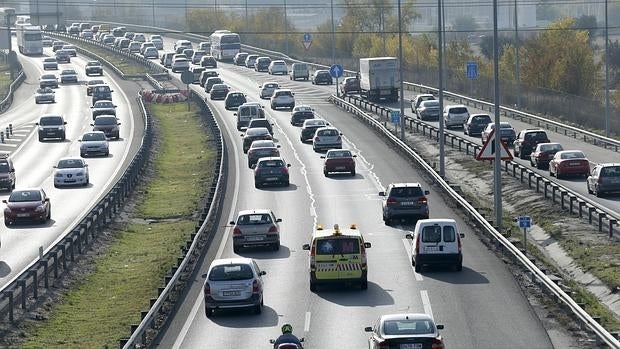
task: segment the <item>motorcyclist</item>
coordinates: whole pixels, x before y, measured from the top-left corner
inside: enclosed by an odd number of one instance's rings
[[[277,338],[273,343],[275,348],[282,344],[295,344],[300,348],[302,348],[302,344],[300,340],[294,335],[292,334],[293,330],[292,325],[288,324],[284,324],[281,328],[282,332],[282,335]]]

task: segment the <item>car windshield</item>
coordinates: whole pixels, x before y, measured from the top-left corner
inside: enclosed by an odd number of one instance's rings
[[[114,117],[97,117],[95,120],[95,125],[116,125],[117,123],[117,119]]]
[[[52,57],[48,58],[46,58],[45,57],[44,62],[56,62],[56,59]]]
[[[422,196],[424,195],[421,187],[397,187],[393,188],[390,192],[390,197],[409,197]]]
[[[268,134],[268,130],[266,128],[262,127],[256,127],[252,128],[249,128],[246,133],[246,136],[258,136],[266,134]]]
[[[466,107],[456,107],[455,108],[451,108],[449,109],[449,113],[454,114],[463,114],[468,112]]]
[[[95,103],[95,107],[98,108],[114,108],[114,104],[111,102],[107,101],[103,102],[104,101],[99,101]]]
[[[383,325],[383,330],[386,335],[410,335],[427,334],[431,334],[435,332],[435,327],[433,323],[429,320],[402,319],[403,320],[386,320]]]
[[[213,267],[208,277],[209,281],[224,281],[247,280],[253,278],[253,274],[252,270],[250,266],[246,264],[229,264],[225,265],[221,265]]]
[[[42,117],[40,120],[39,124],[42,126],[54,126],[63,125],[63,121],[62,117],[52,116],[48,117]]]
[[[0,162],[0,173],[8,173],[10,168],[7,162]]]
[[[47,75],[42,75],[41,78],[42,80],[55,79],[56,79],[56,76],[52,74],[45,74]]]
[[[489,116],[477,116],[472,119],[472,122],[476,124],[487,124],[492,121],[491,120]]]
[[[243,215],[238,218],[237,224],[240,225],[249,225],[264,224],[268,224],[273,223],[273,222],[269,214],[263,213],[265,214],[251,214]]]
[[[585,159],[585,154],[579,151],[574,151],[572,152],[565,152],[560,155],[561,159]]]
[[[274,142],[272,141],[255,141],[251,144],[251,148],[274,148],[276,147]]]
[[[334,151],[329,151],[326,156],[326,158],[345,158],[352,157],[352,153],[350,151],[346,150],[336,150]]]
[[[547,136],[545,132],[531,132],[526,134],[525,138],[528,139],[544,140],[547,139]]]
[[[88,83],[88,85],[96,85],[104,83],[104,81],[102,80],[90,80]]]
[[[102,65],[98,62],[89,62],[88,61],[87,66],[99,66]]]
[[[82,165],[84,165],[82,161],[78,159],[62,159],[64,160],[60,160],[57,166],[57,168],[61,169],[72,168],[81,168],[85,167]]]
[[[22,202],[41,201],[41,193],[37,190],[24,190],[22,191],[13,191],[10,196],[8,200],[10,202]]]
[[[73,70],[63,70],[61,73],[61,75],[72,75],[77,73]]]
[[[100,133],[87,133],[83,135],[82,140],[83,141],[104,141],[106,140],[105,135],[106,134]]]
[[[608,167],[603,167],[601,171],[600,176],[607,177],[620,177],[620,166],[606,166]]]
[[[281,160],[263,160],[258,163],[258,167],[264,168],[266,167],[279,168],[284,167],[284,162]]]
[[[227,98],[236,99],[240,99],[246,97],[241,93],[229,93],[227,96]]]
[[[355,238],[328,238],[324,239],[318,239],[316,243],[316,254],[319,255],[354,254],[358,254],[360,250],[359,240]]]

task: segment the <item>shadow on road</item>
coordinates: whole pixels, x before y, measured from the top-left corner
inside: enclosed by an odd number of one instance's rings
[[[210,319],[215,323],[223,327],[236,328],[272,327],[278,325],[278,315],[275,310],[265,304],[261,314],[254,314],[252,308],[244,309],[236,309],[216,310]]]
[[[347,285],[338,284],[328,285],[319,285],[316,294],[320,297],[330,302],[345,306],[374,306],[393,305],[394,301],[393,297],[379,285],[368,281],[368,290],[360,290],[359,285],[355,284]]]
[[[11,270],[10,266],[5,262],[4,261],[0,261],[0,277],[5,277],[10,274]]]
[[[257,259],[259,260],[264,259],[279,259],[288,258],[291,254],[289,248],[283,245],[280,245],[280,249],[277,251],[272,250],[270,246],[262,246],[250,247],[242,248],[238,254],[243,257]]]
[[[450,266],[425,266],[423,269],[421,274],[426,278],[453,284],[459,284],[463,285],[468,284],[488,284],[489,280],[485,276],[478,272],[465,266],[464,265],[462,271],[457,272]]]

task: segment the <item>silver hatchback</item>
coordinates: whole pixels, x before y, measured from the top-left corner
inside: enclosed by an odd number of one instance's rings
[[[233,252],[238,253],[242,247],[253,246],[268,246],[277,251],[280,247],[280,231],[279,224],[282,220],[275,217],[274,213],[268,209],[256,209],[254,210],[248,210],[240,211],[237,217],[236,222],[232,220],[229,224],[233,226]]]
[[[205,305],[205,315],[210,318],[216,309],[252,308],[256,314],[261,314],[263,305],[263,283],[262,276],[266,274],[265,272],[260,270],[258,266],[254,260],[249,258],[228,258],[226,259],[219,259],[212,262],[207,273],[202,276],[206,278],[203,289]]]
[[[321,150],[332,149],[342,149],[342,133],[337,129],[333,127],[324,127],[316,130],[315,134],[313,138],[313,150],[317,151]]]

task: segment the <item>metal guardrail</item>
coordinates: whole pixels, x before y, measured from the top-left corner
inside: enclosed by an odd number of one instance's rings
[[[568,209],[571,214],[576,213],[581,219],[587,213],[588,220],[591,225],[596,217],[596,223],[600,233],[606,228],[610,237],[616,232],[615,228],[620,220],[620,214],[564,186],[541,175],[525,166],[513,161],[504,161],[504,171],[518,179],[523,183],[527,181],[528,188],[535,189],[538,194],[542,192],[545,198],[550,198],[554,203],[558,203],[562,209]],[[384,123],[389,122],[391,109],[383,106],[372,103],[354,96],[347,95],[343,98],[353,104],[379,115]],[[445,136],[446,142],[460,151],[465,151],[469,156],[471,148],[471,155],[475,156],[479,150],[481,146],[455,134],[446,132]],[[417,119],[404,115],[405,123],[410,129],[428,136],[438,142],[439,138],[439,131],[438,127],[425,123]]]
[[[153,140],[153,130],[151,118],[147,114],[141,99],[137,98],[144,120],[144,133],[140,147],[123,174],[103,197],[93,207],[76,226],[56,243],[45,251],[23,271],[15,277],[0,290],[0,317],[8,316],[8,322],[13,323],[16,317],[25,315],[38,298],[41,290],[47,290],[50,286],[50,281],[58,279],[62,272],[67,270],[69,264],[75,261],[76,256],[86,252],[87,248],[114,218],[140,179],[150,154]]]
[[[132,332],[130,338],[120,340],[120,347],[127,349],[148,347],[154,337],[158,335],[158,330],[171,320],[170,315],[176,307],[176,300],[173,296],[183,291],[191,279],[188,275],[192,274],[201,255],[207,250],[207,246],[213,238],[218,228],[219,218],[223,203],[226,185],[228,161],[225,144],[219,125],[207,103],[196,94],[192,94],[193,100],[200,105],[209,127],[214,135],[218,165],[214,169],[214,179],[205,205],[202,210],[198,225],[188,241],[181,257],[178,258],[178,266],[171,269],[171,275],[165,278],[166,286],[159,289],[159,295],[157,299],[151,299],[151,305],[148,312],[142,312],[142,319],[139,325],[132,326]]]
[[[549,293],[576,316],[584,327],[595,335],[599,341],[598,345],[604,344],[611,348],[620,348],[620,342],[596,321],[553,281],[489,222],[465,199],[456,192],[431,166],[405,143],[389,131],[383,124],[367,114],[352,103],[346,101],[335,96],[331,96],[330,101],[356,116],[381,135],[383,139],[387,140],[395,146],[404,154],[415,162],[432,177],[436,184],[442,188],[444,192],[450,196],[471,218],[506,250],[521,264],[526,268],[531,275],[533,280],[540,282]]]
[[[8,109],[12,102],[14,93],[24,80],[25,80],[26,76],[23,70],[22,69],[19,73],[19,74],[15,80],[9,85],[9,90],[6,97],[1,101],[0,102],[0,112],[4,112],[7,108]]]

